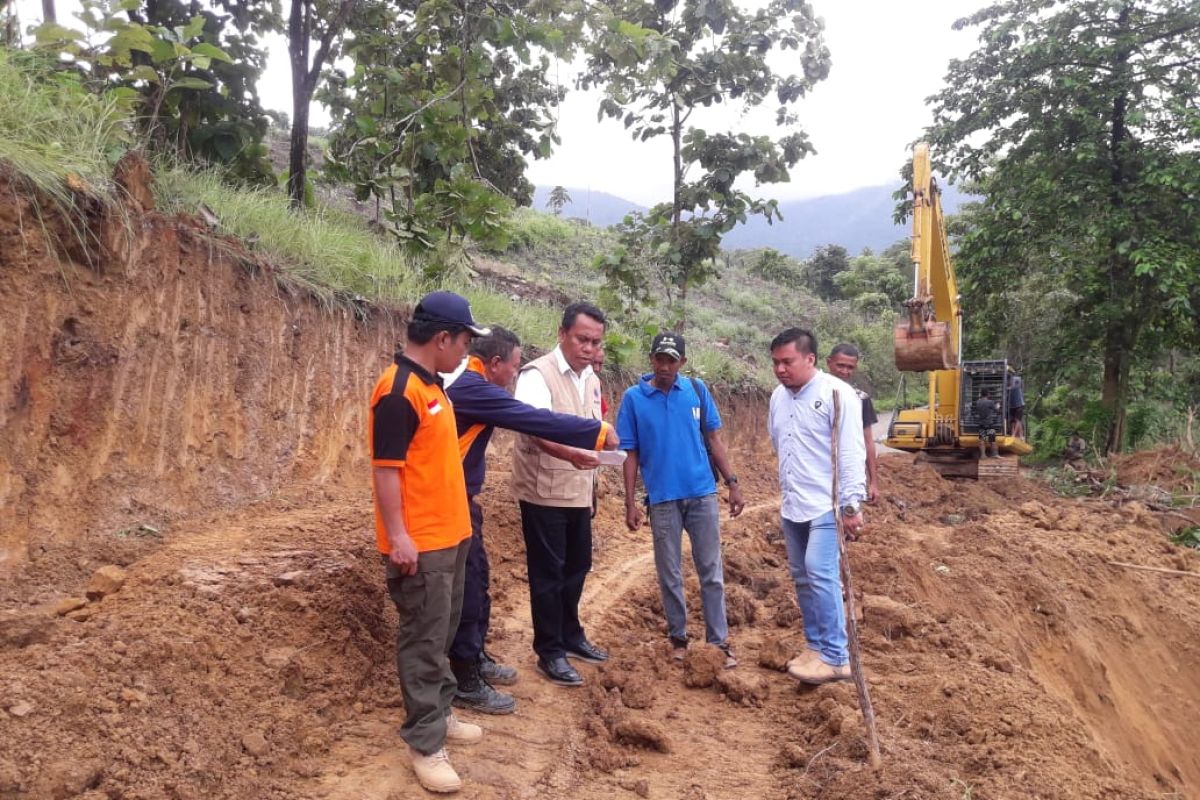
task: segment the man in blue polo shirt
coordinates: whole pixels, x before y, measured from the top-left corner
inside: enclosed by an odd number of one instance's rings
[[[685,529],[691,539],[693,558],[700,582],[707,641],[725,650],[727,669],[738,664],[729,647],[719,529],[717,488],[709,456],[729,488],[730,516],[738,517],[745,505],[719,431],[722,422],[710,392],[701,380],[677,375],[686,362],[684,338],[676,333],[659,333],[652,342],[650,359],[653,370],[624,393],[616,423],[621,449],[628,452],[624,473],[627,524],[631,531],[640,528],[645,515],[634,493],[639,466],[647,493],[656,569],[674,658],[681,660],[687,649],[686,607],[682,575],[682,533]]]

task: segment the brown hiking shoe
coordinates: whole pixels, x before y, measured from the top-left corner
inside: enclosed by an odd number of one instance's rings
[[[798,655],[792,659],[788,661],[786,666],[788,673],[795,677],[799,677],[793,673],[793,669],[800,670],[813,661],[820,660],[816,651],[805,646]]]
[[[788,667],[788,674],[805,684],[817,685],[839,681],[850,680],[852,676],[849,664],[836,666],[827,664],[821,659],[818,658]]]
[[[446,740],[464,744],[471,744],[479,742],[483,737],[483,731],[480,726],[459,720],[453,712],[446,717],[447,725]]]
[[[444,748],[430,755],[425,755],[410,748],[411,759],[414,772],[420,784],[429,791],[439,793],[450,793],[458,791],[462,785],[461,779],[449,762],[447,754]]]

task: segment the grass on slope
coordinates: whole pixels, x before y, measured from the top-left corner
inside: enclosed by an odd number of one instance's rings
[[[360,218],[325,206],[298,213],[289,208],[286,196],[278,190],[233,187],[211,171],[160,170],[157,189],[164,210],[193,213],[203,204],[214,211],[224,229],[247,241],[279,263],[285,275],[325,299],[355,296],[392,305],[414,304],[427,290],[445,288],[464,294],[471,302],[475,316],[489,324],[500,324],[513,330],[524,340],[547,346],[557,326],[560,310],[543,304],[514,303],[508,296],[461,281],[450,281],[441,286],[429,283],[423,277],[423,263],[367,228]]]
[[[0,159],[46,196],[64,208],[73,204],[73,194],[67,183],[68,177],[75,186],[87,187],[99,195],[107,194],[112,188],[112,166],[129,145],[128,119],[113,100],[87,92],[73,73],[51,71],[46,57],[0,46]]]

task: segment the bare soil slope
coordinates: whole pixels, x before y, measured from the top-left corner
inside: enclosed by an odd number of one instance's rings
[[[88,542],[84,557],[113,546],[96,538],[98,532],[160,530],[196,511],[258,497],[295,478],[329,479],[364,457],[364,393],[389,359],[398,336],[395,316],[380,309],[357,309],[371,316],[365,323],[347,308],[322,308],[312,297],[290,293],[270,275],[270,267],[196,220],[172,218],[131,208],[125,214],[97,208],[75,224],[23,194],[11,181],[0,180],[0,569],[29,559],[74,562],[80,542]],[[144,184],[134,189],[150,203],[151,194]]]
[[[391,323],[362,322],[279,293],[272,279],[210,249],[183,224],[150,216],[144,260],[88,272],[23,244],[37,238],[0,199],[0,275],[3,543],[9,550],[0,599],[0,798],[316,798],[378,800],[420,797],[396,734],[403,712],[391,662],[393,613],[385,601],[361,454],[361,401],[392,348]],[[610,665],[585,669],[585,688],[554,688],[534,675],[518,513],[507,495],[506,439],[496,442],[485,505],[494,576],[494,651],[521,669],[516,715],[483,719],[485,742],[452,752],[471,798],[1069,798],[1196,797],[1200,762],[1189,738],[1200,721],[1200,693],[1191,674],[1200,660],[1200,581],[1112,567],[1113,560],[1200,572],[1200,555],[1169,544],[1157,516],[1138,505],[1060,499],[1030,480],[1001,484],[953,483],[898,456],[883,460],[883,496],[851,558],[864,605],[864,655],[880,721],[885,765],[868,770],[852,686],[800,689],[779,670],[802,637],[778,531],[773,459],[760,434],[763,408],[749,402],[726,414],[751,508],[724,528],[730,616],[741,667],[716,671],[700,646],[682,667],[667,658],[648,532],[627,532],[611,478],[597,523],[596,563],[583,603],[590,634],[614,652]],[[119,590],[82,605],[89,574],[107,560],[125,563],[128,577]],[[86,335],[61,335],[68,315]],[[101,355],[66,359],[74,346]],[[157,534],[135,526],[167,520]],[[289,344],[296,324],[305,346]]]

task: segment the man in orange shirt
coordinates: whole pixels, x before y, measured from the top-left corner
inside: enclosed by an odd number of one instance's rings
[[[414,770],[421,785],[433,792],[455,792],[462,785],[445,752],[446,740],[468,744],[482,739],[480,727],[459,721],[450,710],[457,686],[447,655],[461,614],[466,559],[472,532],[454,412],[437,373],[453,371],[465,357],[472,337],[489,333],[474,323],[468,302],[455,293],[440,291],[424,296],[408,324],[406,349],[378,380],[371,399],[369,431],[377,544],[385,559],[387,589],[399,613],[396,660],[407,715],[399,733],[408,745]]]

